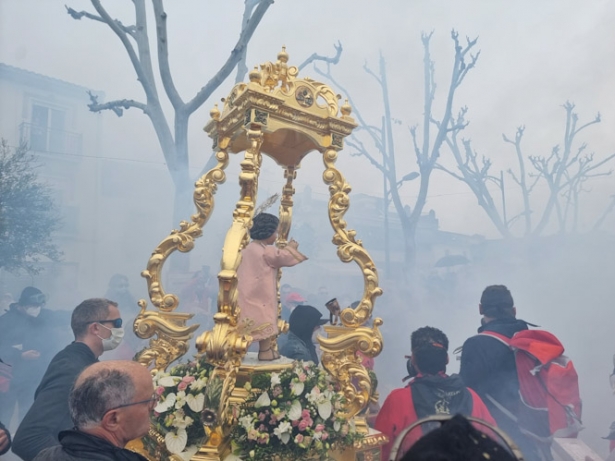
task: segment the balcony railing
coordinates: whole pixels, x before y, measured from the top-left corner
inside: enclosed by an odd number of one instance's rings
[[[44,127],[42,126],[24,122],[20,126],[20,136],[22,141],[27,143],[30,149],[34,151],[58,154],[80,155],[82,152],[82,134]]]

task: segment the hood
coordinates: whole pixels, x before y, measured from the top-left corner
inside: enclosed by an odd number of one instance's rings
[[[312,334],[315,328],[316,327],[327,322],[327,320],[322,318],[322,314],[319,310],[312,306],[306,305],[299,305],[294,309],[289,318],[290,330],[292,332],[306,343],[311,341]]]
[[[446,376],[445,374],[418,376],[411,382],[412,395],[414,407],[417,415],[420,418],[435,414],[455,414],[459,413],[467,415],[471,414],[473,406],[472,398],[469,392],[466,388],[461,378],[457,375]]]

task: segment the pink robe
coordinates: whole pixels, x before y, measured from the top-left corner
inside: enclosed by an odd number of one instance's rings
[[[242,251],[242,260],[237,271],[238,279],[238,305],[240,309],[238,329],[243,333],[252,336],[254,341],[261,341],[272,337],[278,334],[277,321],[278,317],[277,280],[277,272],[279,268],[293,266],[307,259],[303,254],[291,248],[279,249],[273,245],[266,245],[258,241],[252,241]]]

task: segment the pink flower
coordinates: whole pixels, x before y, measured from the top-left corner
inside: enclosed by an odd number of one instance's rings
[[[298,444],[303,442],[304,438],[305,437],[301,434],[298,434],[295,438],[295,442],[298,443]]]
[[[185,391],[183,390],[187,389],[188,385],[186,382],[182,381],[178,384],[178,387],[177,387],[179,391]]]
[[[321,432],[324,430],[325,426],[322,424],[318,424],[317,426],[316,424],[315,431],[317,432]]]
[[[306,418],[310,418],[311,415],[308,409],[303,409],[301,415],[301,417],[305,419]]]
[[[258,417],[259,421],[264,421],[266,417],[265,413],[261,413],[263,412],[259,413]]]
[[[305,420],[301,420],[298,425],[299,431],[304,431],[308,426],[307,422]]]
[[[165,388],[162,386],[158,386],[155,391],[158,396],[162,395],[164,392]]]
[[[302,373],[297,377],[299,377],[299,381],[301,382],[305,382],[307,378],[306,374]]]
[[[182,382],[189,384],[194,381],[195,381],[196,378],[193,376],[185,376],[182,378]]]
[[[277,419],[275,415],[272,415],[270,418],[269,425],[275,426],[277,423]]]
[[[327,432],[323,431],[321,436],[321,440],[324,441],[328,439],[329,435]]]
[[[264,424],[260,424],[262,425],[259,425],[258,431],[263,432],[267,429],[265,428]]]
[[[299,423],[299,421],[297,420],[293,421],[291,423],[293,427],[296,427]]]

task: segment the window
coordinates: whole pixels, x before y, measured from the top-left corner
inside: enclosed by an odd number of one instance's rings
[[[32,105],[32,111],[30,137],[30,145],[33,150],[47,152],[65,152],[65,125],[66,111],[55,109],[36,104]]]

